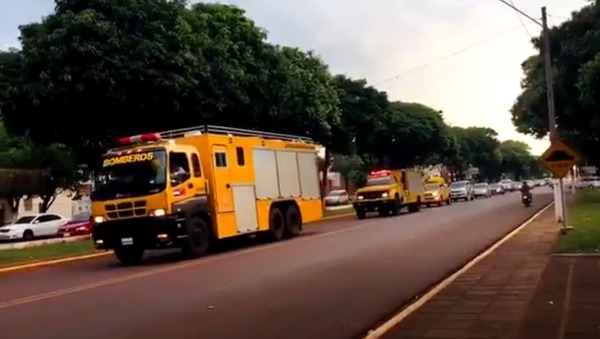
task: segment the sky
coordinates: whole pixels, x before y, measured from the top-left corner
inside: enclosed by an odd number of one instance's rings
[[[549,144],[547,140],[538,140],[517,133],[510,120],[509,109],[520,92],[521,62],[535,52],[530,43],[531,36],[538,36],[540,28],[497,0],[348,0],[225,0],[219,2],[233,4],[245,9],[255,23],[269,31],[269,40],[274,43],[295,46],[314,51],[329,65],[332,72],[365,79],[378,88],[386,91],[391,99],[409,102],[419,102],[442,111],[447,124],[464,127],[471,126],[491,127],[497,131],[501,140],[511,139],[523,141],[530,145],[533,154],[541,154]],[[18,26],[39,19],[53,10],[53,0],[0,1],[0,48],[18,46]],[[540,7],[547,6],[550,26],[559,24],[584,5],[586,0],[511,0],[515,5],[534,18],[541,17]]]

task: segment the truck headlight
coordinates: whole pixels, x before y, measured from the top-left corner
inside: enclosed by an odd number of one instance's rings
[[[382,196],[380,197],[385,198],[389,197],[389,193],[387,192],[385,192],[380,195]]]
[[[101,216],[95,216],[94,219],[94,223],[98,224],[104,222],[104,218]]]
[[[155,210],[150,212],[150,216],[156,217],[160,217],[165,216],[166,213],[164,209],[157,209]]]
[[[364,198],[364,196],[360,195],[358,196],[357,197],[358,200],[363,200]]]

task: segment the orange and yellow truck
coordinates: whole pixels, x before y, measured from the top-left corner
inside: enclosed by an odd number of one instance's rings
[[[419,171],[411,170],[381,170],[370,172],[367,178],[366,185],[356,191],[356,196],[353,202],[353,206],[358,219],[364,219],[367,213],[377,211],[380,216],[394,215],[398,215],[401,209],[406,207],[410,213],[419,211],[424,198],[423,174]]]
[[[197,127],[119,138],[119,146],[108,151],[103,157],[100,171],[95,176],[92,196],[93,238],[96,249],[114,250],[117,259],[126,264],[138,264],[146,250],[179,247],[192,258],[205,254],[213,243],[221,239],[257,233],[266,235],[275,241],[299,235],[304,223],[322,219],[322,213],[317,165],[316,160],[318,145],[307,138],[288,135],[216,126]]]

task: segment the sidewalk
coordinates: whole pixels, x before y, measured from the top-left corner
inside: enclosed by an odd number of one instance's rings
[[[381,338],[385,339],[450,338],[465,339],[469,338],[494,339],[498,338],[523,339],[600,339],[600,257],[550,257],[551,249],[558,235],[559,228],[553,219],[553,211],[551,207],[518,233],[456,280]]]

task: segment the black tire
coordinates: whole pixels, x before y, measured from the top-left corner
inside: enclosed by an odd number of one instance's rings
[[[34,239],[34,235],[33,231],[29,229],[24,231],[22,238],[25,241],[30,241]]]
[[[378,212],[380,217],[385,217],[389,215],[391,211],[390,210],[389,208],[378,208]]]
[[[413,203],[408,206],[408,209],[409,213],[415,213],[421,210],[420,209],[421,203],[419,199],[416,203]]]
[[[401,207],[401,203],[398,197],[396,197],[393,203],[393,205],[390,212],[391,212],[391,215],[396,216],[400,214]]]
[[[300,234],[302,227],[302,219],[301,214],[298,208],[294,205],[290,205],[286,210],[285,215],[285,238],[292,238],[297,236]]]
[[[366,211],[362,209],[357,209],[356,211],[356,215],[359,220],[362,220],[366,218]]]
[[[200,217],[192,217],[186,221],[185,225],[187,236],[183,241],[182,246],[182,251],[186,257],[193,258],[197,258],[203,256],[209,251],[211,239],[209,226],[207,222]]]
[[[283,214],[279,208],[275,207],[271,207],[269,218],[269,231],[268,237],[270,241],[279,241],[283,239],[285,235],[285,218]]]
[[[144,249],[134,245],[129,246],[119,246],[114,249],[114,253],[117,258],[122,264],[130,266],[132,265],[136,265],[140,263],[144,253]]]
[[[428,208],[430,208],[432,205],[429,203],[428,202],[425,206]]]

